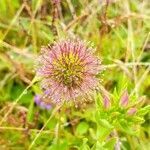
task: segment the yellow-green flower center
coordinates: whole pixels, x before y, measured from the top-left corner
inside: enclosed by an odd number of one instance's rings
[[[83,65],[79,59],[76,55],[69,53],[71,54],[65,55],[67,56],[62,56],[53,63],[54,67],[54,78],[57,82],[61,83],[69,88],[75,88],[81,85],[81,84],[83,80],[83,73],[85,69]]]

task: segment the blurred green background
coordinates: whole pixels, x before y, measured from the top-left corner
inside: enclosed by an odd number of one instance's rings
[[[62,0],[57,5],[51,0],[0,0],[0,120],[4,120],[0,124],[0,149],[3,150],[16,149],[14,150],[28,149],[36,136],[51,114],[52,110],[47,111],[40,108],[35,105],[33,99],[35,94],[41,92],[38,83],[34,84],[27,91],[24,89],[30,85],[35,75],[35,70],[36,60],[42,45],[52,44],[56,40],[66,38],[79,37],[84,40],[92,42],[96,49],[95,54],[102,59],[102,63],[105,69],[99,77],[103,86],[113,95],[117,90],[118,98],[126,87],[132,96],[137,100],[144,95],[145,100],[141,107],[143,108],[149,104],[150,94],[150,5],[149,0]],[[77,149],[85,150],[92,149],[113,149],[118,137],[120,142],[120,148],[126,150],[148,150],[150,146],[149,139],[150,123],[148,109],[143,114],[145,121],[141,122],[138,128],[138,133],[131,133],[128,127],[123,130],[119,129],[119,126],[111,127],[112,123],[110,118],[107,112],[101,114],[104,119],[106,114],[106,120],[101,120],[101,127],[97,126],[97,121],[94,116],[98,114],[94,103],[88,103],[77,108],[65,106],[59,113],[58,111],[48,124],[32,147],[33,149],[48,150],[54,149],[58,150]],[[117,134],[111,132],[115,129],[119,130]],[[120,111],[117,107],[110,111]],[[17,103],[11,111],[12,105],[17,101]],[[136,124],[133,120],[133,129]],[[11,110],[8,115],[4,118],[10,109]],[[115,138],[109,139],[114,134]],[[16,99],[21,95],[19,100]]]

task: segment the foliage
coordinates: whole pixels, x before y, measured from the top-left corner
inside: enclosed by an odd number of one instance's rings
[[[150,55],[149,51],[150,27],[150,9],[149,0],[105,0],[62,0],[55,5],[51,0],[0,0],[0,149],[24,149],[69,150],[118,150],[119,148],[123,150],[148,150],[150,146],[149,141],[150,132],[149,122],[149,117],[150,107],[149,103],[150,95]],[[42,93],[38,81],[40,80],[35,77],[35,68],[36,60],[40,52],[41,46],[51,44],[56,41],[67,37],[71,38],[77,37],[90,42],[96,49],[94,53],[102,60],[104,71],[97,76],[101,81],[101,86],[96,89],[93,94],[86,103],[81,103],[76,107],[65,104],[60,108],[56,106],[49,110],[41,108],[34,103],[34,95]],[[122,98],[125,91],[129,93],[124,104],[121,103]]]

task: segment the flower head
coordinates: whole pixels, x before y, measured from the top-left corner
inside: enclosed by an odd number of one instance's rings
[[[86,94],[92,90],[96,87],[98,83],[98,79],[96,77],[97,73],[101,70],[100,66],[100,62],[99,59],[92,54],[93,49],[92,48],[87,46],[85,42],[78,40],[64,40],[54,44],[53,47],[49,46],[42,48],[42,52],[39,58],[39,63],[38,67],[37,72],[42,78],[42,87],[44,90],[44,98],[48,98],[54,103],[59,103],[63,101],[69,101],[74,100],[78,97]]]

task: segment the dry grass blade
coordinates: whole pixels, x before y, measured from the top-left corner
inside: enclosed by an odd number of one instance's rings
[[[138,89],[138,92],[141,85],[144,81],[150,70],[150,66],[148,66],[148,67],[142,76],[138,81],[136,84],[136,85],[134,89],[131,94],[132,96]]]
[[[3,35],[1,39],[3,41],[8,33],[11,29],[13,25],[16,21],[23,10],[25,6],[23,3],[22,6],[20,8],[11,22],[9,26]]]
[[[40,136],[43,131],[49,122],[60,108],[61,108],[62,105],[60,105],[56,107],[53,111],[51,115],[44,125],[43,126],[39,132],[34,139],[29,147],[29,149],[27,150],[30,150],[34,145],[36,141]]]

